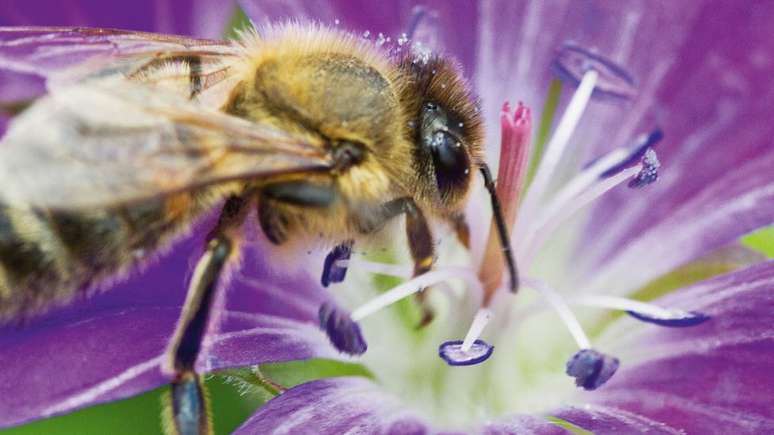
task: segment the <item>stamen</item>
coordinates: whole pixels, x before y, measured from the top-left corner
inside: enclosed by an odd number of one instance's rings
[[[470,269],[459,267],[450,267],[446,268],[441,268],[425,273],[405,282],[378,296],[353,311],[351,317],[353,321],[357,322],[391,305],[400,300],[424,289],[441,282],[457,278],[463,280],[471,290],[482,292],[483,290],[480,283],[475,275]]]
[[[352,355],[359,355],[364,353],[367,349],[367,344],[358,325],[347,312],[337,307],[333,303],[327,302],[321,305],[318,312],[321,329],[325,331],[329,339],[336,349],[344,353]]]
[[[548,205],[542,208],[539,216],[519,228],[515,238],[522,241],[521,245],[525,252],[530,240],[534,238],[536,233],[547,222],[550,217],[560,213],[586,189],[601,178],[608,178],[618,174],[632,164],[643,157],[648,149],[660,141],[664,136],[661,130],[657,129],[647,134],[640,134],[632,144],[618,148],[588,163],[584,169],[564,186],[554,197]]]
[[[543,156],[523,204],[523,220],[528,222],[533,215],[538,202],[543,196],[548,187],[552,176],[582,115],[589,101],[599,74],[594,70],[587,70],[583,76],[577,89],[567,107],[552,137],[547,145]]]
[[[370,273],[403,278],[406,279],[410,279],[413,275],[413,266],[405,265],[391,264],[375,262],[360,258],[349,260],[349,266],[359,270],[363,270]]]
[[[561,296],[553,289],[542,281],[528,278],[524,280],[528,287],[532,288],[540,294],[558,314],[580,349],[587,349],[591,348],[591,343],[577,319]]]
[[[521,103],[513,112],[507,102],[503,105],[500,116],[501,134],[500,159],[496,184],[496,194],[502,206],[502,212],[505,223],[509,229],[513,227],[517,213],[519,197],[525,179],[531,140],[530,142],[532,124],[530,109]],[[479,271],[478,277],[484,285],[485,298],[484,305],[488,305],[495,291],[502,281],[503,272],[502,249],[495,224],[493,221],[490,226],[488,239]]]
[[[627,310],[627,313],[631,316],[639,320],[661,326],[670,327],[688,327],[700,324],[711,318],[710,316],[697,312],[684,312],[682,317],[663,318],[646,314],[645,313]]]
[[[476,340],[467,352],[462,350],[463,340],[454,340],[445,342],[439,346],[439,356],[451,366],[462,366],[475,365],[485,361],[493,354],[494,347],[482,340]]]
[[[522,244],[523,248],[517,257],[525,264],[525,270],[529,268],[536,252],[543,244],[549,235],[553,234],[558,227],[578,211],[620,184],[641,171],[643,165],[639,165],[626,169],[611,177],[599,180],[590,188],[581,194],[561,210],[549,210],[536,220],[532,228],[523,239]]]
[[[655,152],[652,148],[648,148],[642,158],[642,168],[627,186],[631,188],[640,188],[655,182],[658,178],[658,169],[661,166]]]
[[[327,255],[324,261],[323,270],[321,278],[321,283],[323,287],[327,287],[332,283],[342,282],[346,276],[347,268],[347,263],[342,261],[349,260],[351,256],[353,243],[352,239],[335,246]]]
[[[478,310],[461,346],[461,352],[468,352],[474,343],[480,336],[484,329],[491,319],[492,313],[488,308],[482,308]]]
[[[634,143],[629,146],[628,148],[630,152],[628,158],[601,174],[602,177],[608,177],[617,173],[641,159],[642,159],[648,149],[653,147],[663,139],[663,131],[659,129],[656,129],[648,134],[642,134],[635,139]]]
[[[566,373],[571,376],[576,378],[576,385],[586,390],[595,390],[609,380],[617,370],[620,364],[617,358],[608,356],[592,349],[582,349],[571,357],[566,366]]]
[[[600,295],[584,295],[573,299],[572,302],[580,305],[613,309],[625,311],[633,317],[643,321],[669,327],[685,327],[697,325],[705,321],[710,319],[710,316],[696,312],[692,312],[676,309],[666,309],[658,306],[643,302],[621,297]]]
[[[606,58],[581,47],[571,42],[565,42],[557,51],[556,59],[553,64],[554,69],[560,77],[574,84],[581,82],[581,78],[588,70],[595,70],[600,74],[599,82],[594,92],[595,97],[604,97],[620,100],[629,100],[636,96],[637,92],[635,80],[625,69]]]

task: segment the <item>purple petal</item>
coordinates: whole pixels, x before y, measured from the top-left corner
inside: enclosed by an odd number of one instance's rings
[[[645,433],[656,435],[676,435],[685,434],[686,432],[669,425],[653,420],[638,414],[632,413],[616,407],[610,407],[598,405],[585,405],[581,407],[568,407],[553,415],[577,426],[601,435]]]
[[[642,52],[661,60],[663,76],[643,96],[638,120],[629,115],[630,122],[615,121],[633,129],[620,133],[629,135],[650,128],[656,123],[664,129],[665,143],[659,149],[659,156],[664,165],[660,182],[633,198],[633,193],[622,190],[607,197],[589,221],[592,229],[585,236],[584,253],[593,274],[598,267],[616,268],[635,257],[647,260],[649,277],[656,276],[691,258],[734,240],[746,232],[774,221],[774,212],[764,191],[774,183],[774,173],[770,169],[774,149],[770,141],[774,128],[769,121],[774,115],[774,92],[768,84],[772,66],[770,56],[761,54],[774,51],[774,42],[762,23],[774,18],[774,5],[766,4],[752,10],[714,2],[675,2],[671,4],[701,6],[697,12],[685,15],[679,26],[690,25],[692,30],[684,38],[669,30],[642,32]],[[690,227],[692,221],[707,211],[717,209],[711,221],[674,241],[671,237],[672,229]],[[673,41],[671,54],[654,54],[643,46],[652,42],[659,44],[662,39]],[[756,200],[745,195],[754,191],[763,196],[754,213],[747,213],[739,203]],[[658,243],[672,254],[666,257],[649,250]],[[611,128],[603,122],[593,133],[600,135]],[[618,256],[622,248],[627,248],[626,259]],[[730,26],[740,30],[731,34],[726,31]],[[740,189],[734,184],[747,177]],[[637,277],[636,285],[647,277]],[[713,53],[709,58],[701,53]],[[616,259],[617,264],[605,264]]]
[[[442,434],[447,435],[464,433],[458,432],[440,431],[418,416],[403,400],[388,393],[381,387],[364,378],[348,377],[313,381],[288,390],[265,405],[234,433],[241,434],[259,433],[266,428],[273,428],[276,432],[328,434],[353,433],[399,435]],[[487,435],[523,434],[559,434],[567,432],[539,416],[517,415],[486,424],[480,432]]]
[[[616,287],[609,290],[622,293],[643,285],[655,277],[661,275],[690,260],[729,243],[745,233],[774,221],[774,159],[774,152],[740,165],[709,185],[698,194],[683,198],[681,204],[674,204],[670,215],[644,229],[642,234],[635,236],[600,268],[594,271],[583,283],[590,288],[610,288],[609,283],[616,283]],[[657,207],[648,197],[647,192],[631,192],[644,197],[629,201]],[[663,183],[658,183],[652,188],[657,188]],[[640,264],[632,269],[631,264]]]
[[[64,413],[89,405],[120,399],[149,390],[168,382],[159,369],[160,355],[166,345],[167,338],[174,325],[178,310],[167,308],[105,310],[97,315],[67,322],[53,323],[46,327],[17,332],[5,331],[0,338],[0,363],[4,369],[0,371],[0,383],[3,387],[0,399],[0,427],[20,424],[31,420]]]
[[[568,435],[568,431],[540,417],[531,415],[515,415],[500,419],[496,422],[486,424],[481,431],[481,435],[561,435],[559,434]]]
[[[608,432],[603,419],[593,417],[595,405],[601,406],[624,432],[635,432],[637,427],[626,422],[629,416],[639,416],[632,421],[662,422],[688,433],[768,433],[774,431],[774,404],[771,400],[774,383],[772,372],[774,357],[774,260],[763,264],[716,278],[680,291],[658,301],[661,306],[690,306],[713,317],[711,321],[693,327],[676,330],[668,328],[639,328],[636,335],[619,328],[620,341],[616,346],[624,363],[618,373],[605,388],[593,393],[580,395],[577,400],[594,404],[590,409],[566,409],[554,414],[588,430]],[[616,329],[612,329],[609,336],[616,336]]]
[[[30,320],[19,326],[5,326],[0,334],[0,385],[4,385],[0,399],[0,428],[100,403],[126,397],[154,388],[169,381],[158,371],[158,359],[164,352],[177,320],[184,297],[186,278],[202,245],[202,231],[196,231],[197,236],[182,241],[169,257],[149,266],[144,272],[106,292]],[[201,372],[263,363],[314,358],[341,359],[317,325],[317,308],[325,299],[317,284],[310,278],[280,277],[263,266],[256,267],[256,255],[264,251],[259,247],[244,254],[244,259],[256,281],[233,278],[229,285],[226,306],[230,311],[219,310],[220,326],[206,338],[203,354],[196,366]]]
[[[363,378],[346,377],[313,381],[290,389],[261,407],[249,420],[236,430],[235,434],[247,434],[262,433],[267,428],[272,428],[275,433],[314,433],[320,435],[350,433],[419,434],[431,432],[427,423],[418,417],[397,398],[385,392],[382,388]]]
[[[131,2],[110,3],[102,2],[90,2],[86,5],[80,5],[76,2],[51,0],[35,0],[24,2],[3,2],[0,6],[0,26],[36,25],[41,26],[88,26],[135,30],[213,38],[220,38],[229,19],[234,12],[234,2],[216,2],[204,0],[164,0],[139,0]]]
[[[380,32],[396,41],[402,33],[407,32],[416,24],[417,14],[423,14],[423,25],[432,25],[429,31],[415,32],[416,39],[435,49],[436,43],[425,38],[426,35],[438,40],[437,47],[457,58],[469,74],[473,72],[475,61],[477,3],[473,2],[455,2],[451,8],[447,1],[440,0],[393,2],[376,2],[365,0],[347,0],[327,2],[321,2],[274,0],[240,0],[239,2],[248,16],[257,24],[290,19],[311,19],[333,26],[338,19],[340,28],[362,34],[367,30],[372,40]]]

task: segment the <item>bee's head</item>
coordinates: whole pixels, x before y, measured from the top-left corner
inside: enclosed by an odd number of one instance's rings
[[[409,109],[411,139],[414,144],[414,159],[418,176],[422,178],[417,185],[419,189],[418,196],[450,213],[458,211],[463,205],[473,179],[483,158],[483,130],[481,118],[474,98],[462,76],[459,66],[448,58],[436,57],[423,61],[407,57],[401,64],[401,69],[410,77],[403,92],[404,107]]]

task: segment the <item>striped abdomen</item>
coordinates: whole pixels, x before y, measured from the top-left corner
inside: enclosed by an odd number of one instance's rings
[[[186,193],[165,200],[157,199],[111,209],[79,212],[47,211],[13,207],[0,203],[0,321],[19,318],[67,301],[79,293],[142,262],[145,257],[161,247],[188,225],[197,212],[194,199]]]

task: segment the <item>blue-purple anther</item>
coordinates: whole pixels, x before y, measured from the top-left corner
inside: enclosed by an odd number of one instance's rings
[[[668,318],[662,318],[649,315],[633,311],[626,311],[629,315],[639,320],[661,326],[670,327],[688,327],[700,324],[710,319],[710,316],[696,312],[686,312],[684,317]]]
[[[608,356],[592,349],[582,349],[572,356],[566,365],[566,373],[576,379],[576,385],[586,390],[595,390],[609,380],[617,370],[619,366],[619,361],[617,358]]]
[[[349,260],[352,252],[353,241],[350,240],[342,243],[333,248],[327,255],[325,259],[321,279],[321,283],[323,287],[327,287],[332,283],[342,282],[346,276],[347,266],[343,267],[338,264],[338,260]]]
[[[362,355],[367,349],[367,344],[363,336],[359,325],[353,321],[349,313],[339,308],[335,304],[328,302],[324,302],[320,307],[318,312],[321,329],[325,331],[329,339],[336,349],[344,353],[352,355]]]
[[[598,78],[594,88],[592,96],[597,97],[610,98],[618,100],[628,100],[633,98],[637,91],[634,77],[622,67],[601,55],[583,48],[572,42],[566,42],[558,49],[553,65],[553,69],[561,78],[575,86],[579,85],[584,74],[590,70],[595,70],[598,74]]]
[[[642,158],[642,168],[628,184],[628,187],[633,188],[640,188],[655,182],[658,178],[658,170],[661,166],[655,152],[652,148],[648,148],[645,152]]]
[[[628,167],[632,166],[643,158],[648,149],[652,148],[663,139],[664,135],[662,129],[655,129],[647,134],[639,135],[629,147],[630,152],[628,157],[620,163],[603,172],[600,176],[602,178],[607,178],[615,175]]]
[[[451,366],[465,366],[478,364],[487,360],[493,353],[494,347],[482,340],[476,339],[468,351],[462,351],[463,340],[458,340],[446,341],[439,346],[439,356]]]

